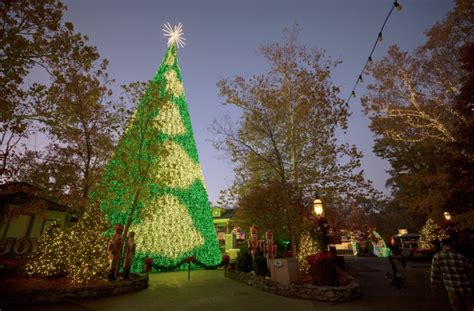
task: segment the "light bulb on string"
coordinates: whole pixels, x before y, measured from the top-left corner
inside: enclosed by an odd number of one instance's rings
[[[368,63],[371,64],[372,64],[373,61],[371,56],[369,56],[368,59]]]
[[[403,8],[402,7],[398,2],[399,1],[395,0],[393,4],[395,8],[399,11]]]
[[[383,40],[382,32],[379,32],[377,40],[379,41],[377,42],[382,42]]]
[[[358,80],[360,83],[363,83],[363,79],[362,75],[359,75]]]
[[[351,94],[351,96],[355,98],[356,96],[356,94],[354,90],[353,90]]]

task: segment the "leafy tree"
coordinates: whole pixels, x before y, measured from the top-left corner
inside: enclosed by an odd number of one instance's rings
[[[281,216],[285,214],[285,210],[288,205],[288,193],[283,185],[276,182],[268,184],[261,183],[253,184],[248,184],[241,188],[241,194],[238,200],[236,209],[235,220],[240,226],[246,230],[253,224],[257,224],[263,233],[267,230],[271,230],[275,238],[282,239],[289,239],[285,218]]]
[[[407,229],[409,233],[413,233],[418,232],[423,225],[426,219],[425,215],[419,211],[409,208],[401,206],[394,200],[384,202],[383,207],[380,212],[370,214],[371,223],[381,235],[385,241],[390,241],[390,239],[393,235],[397,234],[399,229]]]
[[[426,33],[428,38],[427,42],[411,53],[401,51],[398,46],[391,46],[386,57],[373,65],[368,72],[377,80],[368,86],[368,95],[364,97],[363,102],[366,112],[371,118],[371,127],[377,135],[385,139],[410,143],[425,141],[438,143],[455,141],[453,130],[456,123],[466,121],[464,117],[454,109],[455,98],[459,93],[460,85],[463,74],[460,62],[460,47],[466,43],[474,40],[473,28],[474,23],[472,3],[468,0],[457,0],[455,9],[441,22],[437,23]]]
[[[350,209],[350,213],[346,214],[345,225],[344,227],[350,230],[359,230],[363,228],[365,226],[372,226],[372,221],[369,214],[364,209],[360,207],[355,204],[352,204]]]
[[[371,120],[370,126],[376,136],[374,150],[377,155],[388,160],[391,165],[389,185],[391,185],[396,203],[401,206],[420,210],[426,215],[445,210],[457,211],[467,208],[465,204],[452,205],[450,201],[453,185],[453,180],[459,177],[458,173],[453,174],[446,160],[456,156],[447,152],[448,146],[457,144],[463,140],[463,135],[456,134],[458,126],[464,127],[470,122],[468,116],[455,107],[465,73],[460,60],[461,47],[474,40],[474,13],[471,1],[465,0],[458,0],[454,9],[445,19],[437,23],[427,32],[427,41],[411,53],[402,51],[397,45],[390,47],[387,55],[368,70],[376,81],[368,86],[368,93],[362,100],[365,111]],[[463,159],[472,162],[472,156],[462,148],[456,152],[467,156]]]
[[[10,165],[9,161],[16,153],[21,141],[26,138],[33,131],[37,130],[33,121],[41,118],[34,113],[34,98],[37,92],[42,90],[45,86],[37,85],[26,85],[24,79],[34,67],[43,68],[47,73],[52,74],[52,66],[67,62],[70,55],[71,50],[77,50],[76,56],[87,57],[96,53],[95,49],[84,44],[84,38],[79,34],[75,34],[72,23],[68,22],[62,23],[63,12],[67,8],[58,0],[33,1],[22,0],[18,1],[2,1],[0,5],[1,24],[0,47],[0,120],[1,124],[0,141],[1,147],[0,168],[3,178],[12,178],[14,165]]]
[[[221,189],[220,194],[215,206],[218,207],[226,209],[232,209],[236,208],[237,200],[237,190],[234,184],[232,186],[226,189]]]
[[[122,130],[127,114],[123,100],[116,103],[111,102],[110,80],[106,72],[107,60],[99,61],[99,54],[95,47],[87,45],[88,38],[74,32],[72,23],[63,21],[63,14],[66,8],[60,1],[48,0],[46,1],[12,1],[2,2],[2,27],[0,63],[2,73],[0,86],[2,93],[2,128],[0,139],[2,145],[1,170],[4,178],[15,178],[24,180],[49,190],[64,203],[82,209],[87,205],[90,189],[96,182],[101,169],[112,152],[116,139]],[[36,131],[40,131],[48,139],[49,143],[44,150],[31,150],[20,142]],[[36,83],[26,86],[24,79],[34,67],[44,69],[50,77],[47,84]]]
[[[447,205],[444,210],[461,213],[469,211],[474,212],[474,103],[474,41],[461,48],[461,53],[462,57],[461,61],[465,74],[462,81],[460,92],[456,99],[455,110],[464,117],[466,121],[455,124],[454,132],[455,142],[448,144],[445,158],[446,170],[448,175],[447,179],[450,186],[446,197]],[[470,216],[470,221],[464,225],[470,227],[474,226],[474,222]],[[458,217],[467,221],[467,214]]]
[[[283,213],[273,213],[284,218],[293,253],[296,254],[297,237],[301,228],[304,212],[312,201],[316,192],[327,202],[327,206],[334,206],[352,196],[361,195],[359,189],[372,189],[370,183],[364,180],[363,171],[358,171],[361,155],[355,146],[337,143],[336,128],[346,129],[348,112],[344,101],[337,97],[339,89],[330,82],[331,69],[338,63],[326,59],[323,52],[318,50],[309,50],[297,43],[298,30],[296,26],[293,30],[285,30],[284,42],[264,45],[259,50],[269,65],[269,70],[266,74],[256,75],[249,79],[238,76],[232,80],[225,79],[218,82],[219,93],[224,99],[224,103],[239,107],[242,113],[237,129],[229,122],[215,123],[214,131],[220,138],[215,147],[225,150],[236,164],[236,174],[243,185],[261,182],[268,184],[278,184],[285,188],[286,197],[286,207]]]
[[[38,93],[35,108],[36,114],[42,117],[41,130],[49,138],[50,142],[46,147],[46,151],[39,152],[39,157],[31,156],[32,152],[27,153],[22,162],[26,164],[24,171],[29,168],[25,175],[34,174],[38,177],[37,172],[42,172],[44,177],[36,181],[57,193],[58,196],[65,198],[66,203],[82,208],[87,205],[90,191],[101,175],[101,170],[113,152],[117,136],[121,131],[127,115],[125,108],[121,103],[113,104],[110,99],[111,93],[109,86],[110,82],[106,73],[107,61],[105,60],[95,67],[91,67],[98,58],[98,54],[89,59],[83,55],[76,55],[74,51],[70,57],[71,61],[63,66],[53,67],[54,80],[48,88],[42,93]]]

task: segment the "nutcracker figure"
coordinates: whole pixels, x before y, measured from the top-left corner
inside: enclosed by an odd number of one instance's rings
[[[248,247],[249,253],[250,254],[252,255],[253,261],[255,258],[255,256],[260,249],[259,245],[258,234],[258,227],[254,225],[253,224],[250,228],[250,235],[248,243]]]
[[[107,250],[108,254],[109,264],[109,280],[113,281],[117,279],[117,275],[119,268],[120,258],[120,254],[123,241],[122,235],[124,227],[120,224],[116,224],[114,228],[114,234],[113,239],[109,242]]]
[[[136,245],[134,241],[134,237],[135,233],[131,231],[128,236],[127,241],[127,245],[125,250],[124,267],[124,277],[125,279],[129,279],[130,271],[133,259],[135,255]]]
[[[270,259],[274,259],[276,256],[277,250],[277,246],[274,242],[273,238],[273,234],[269,229],[265,234],[266,242],[265,240],[264,250],[264,254],[267,260]]]

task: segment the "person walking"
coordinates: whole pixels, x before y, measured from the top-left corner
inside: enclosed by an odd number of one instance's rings
[[[452,309],[456,311],[460,310],[464,311],[468,309],[466,298],[472,295],[472,288],[474,276],[468,260],[462,255],[458,253],[454,250],[454,241],[450,238],[446,238],[442,240],[442,250],[434,255],[431,267],[431,284],[433,291],[438,291],[441,279],[442,279],[446,288]]]
[[[391,245],[390,249],[390,253],[388,258],[392,268],[392,273],[388,272],[386,273],[386,277],[391,281],[390,285],[399,289],[408,287],[408,284],[406,280],[405,266],[406,266],[405,262],[403,259],[402,253],[398,245]]]

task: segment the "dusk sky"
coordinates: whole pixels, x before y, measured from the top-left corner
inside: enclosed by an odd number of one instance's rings
[[[344,100],[349,95],[385,18],[392,5],[393,0],[314,0],[310,1],[286,0],[275,1],[265,0],[244,1],[228,0],[134,1],[76,0],[66,2],[68,9],[65,19],[73,22],[76,31],[88,36],[91,44],[97,46],[102,57],[110,60],[109,75],[117,81],[117,85],[138,81],[147,81],[152,78],[159,66],[166,50],[166,39],[163,35],[163,24],[169,22],[173,25],[180,22],[184,25],[185,48],[178,51],[186,96],[210,201],[215,202],[221,190],[230,185],[234,177],[231,161],[223,159],[224,155],[214,149],[211,142],[214,138],[209,129],[214,118],[221,119],[227,114],[235,118],[239,115],[236,110],[222,104],[222,99],[218,97],[216,82],[223,78],[231,78],[237,75],[249,76],[267,71],[265,60],[256,52],[260,44],[282,41],[282,28],[298,23],[301,29],[299,42],[310,48],[323,48],[329,57],[343,61],[332,74],[332,81],[342,89],[340,95]],[[394,11],[384,30],[384,41],[375,49],[374,60],[382,58],[389,45],[398,44],[402,49],[411,51],[425,41],[423,32],[438,20],[442,19],[453,6],[452,0],[398,0],[403,7],[402,11]],[[360,97],[365,91],[363,83],[357,90],[357,98],[350,100],[352,114],[347,135],[340,137],[341,141],[353,143],[364,153],[363,166],[367,178],[373,180],[377,189],[388,193],[384,186],[387,176],[388,164],[372,154],[373,136],[368,127],[368,118],[361,113]]]

